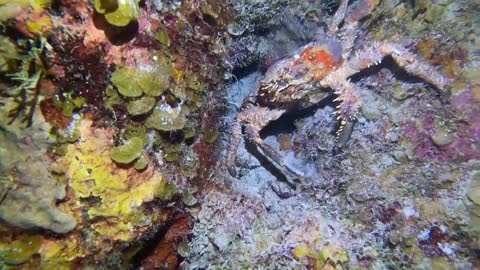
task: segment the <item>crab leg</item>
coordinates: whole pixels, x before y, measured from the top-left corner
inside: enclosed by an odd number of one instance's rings
[[[421,78],[432,85],[436,87],[439,92],[440,97],[444,102],[449,98],[450,94],[450,90],[449,86],[450,80],[439,72],[434,69],[429,65],[424,62],[417,59],[413,54],[403,47],[392,43],[385,42],[380,45],[380,50],[383,54],[392,56],[391,57],[395,60],[397,64],[410,74],[417,76]]]
[[[377,7],[380,2],[380,0],[361,0],[356,3],[356,7],[350,11],[345,21],[348,24],[355,24],[362,19],[371,14],[373,10]]]
[[[344,20],[347,9],[348,4],[348,0],[341,0],[341,2],[331,21],[330,25],[328,26],[328,30],[330,34],[334,34],[338,29],[338,27],[341,23]]]
[[[357,51],[350,61],[349,60],[346,64],[325,77],[321,83],[322,86],[331,86],[329,82],[336,81],[340,81],[345,80],[355,74],[373,65],[379,64],[385,56],[390,55],[398,65],[410,74],[420,78],[432,85],[437,89],[441,98],[444,99],[448,98],[449,94],[449,86],[450,80],[442,74],[423,61],[417,58],[405,48],[397,44],[386,42],[375,42],[372,46],[365,50]]]
[[[450,94],[448,83],[449,79],[424,62],[418,59],[404,47],[388,42],[377,42],[371,47],[363,51],[358,51],[355,55],[348,63],[326,76],[320,83],[321,86],[333,88],[338,96],[337,100],[341,102],[336,111],[338,119],[341,123],[339,130],[337,132],[337,147],[342,148],[347,141],[349,136],[353,129],[353,124],[352,122],[355,118],[355,114],[360,110],[361,104],[357,95],[358,91],[348,78],[362,70],[374,65],[379,64],[385,56],[390,55],[399,66],[412,75],[417,76],[434,86],[438,91],[442,101],[447,100]]]
[[[338,97],[333,101],[339,101],[340,103],[336,109],[337,120],[340,121],[340,125],[336,133],[336,148],[343,148],[346,144],[353,130],[354,122],[356,115],[361,110],[361,102],[357,95],[358,91],[355,85],[350,82],[345,75],[347,74],[334,72],[324,78],[320,84],[324,87],[335,89],[335,93]]]

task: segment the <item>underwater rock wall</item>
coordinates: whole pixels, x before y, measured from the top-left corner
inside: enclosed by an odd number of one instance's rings
[[[1,82],[1,188],[0,214],[2,235],[0,239],[0,268],[45,269],[73,269],[91,267],[98,269],[153,268],[164,266],[170,269],[178,268],[177,249],[190,230],[190,216],[184,209],[197,204],[196,192],[216,160],[216,147],[221,101],[219,86],[223,83],[224,47],[220,39],[229,13],[228,7],[216,1],[183,1],[179,2],[141,1],[35,1],[0,2]]]
[[[470,0],[360,1],[312,0],[298,1],[229,0],[143,1],[28,0],[0,3],[0,269],[245,269],[478,269],[479,217],[480,100],[478,3]],[[227,166],[235,117],[253,106],[268,114],[251,116],[259,122],[270,116],[266,106],[281,107],[269,92],[270,104],[261,98],[258,91],[267,85],[276,90],[275,86],[295,85],[298,92],[310,91],[310,100],[317,100],[321,89],[322,102],[299,111],[288,105],[288,112],[259,131],[263,146],[249,138],[256,123],[241,123],[238,151],[234,152],[233,176]],[[309,70],[330,72],[352,66],[369,67],[346,79],[338,74],[328,86],[344,86],[352,91],[345,93],[306,78]],[[321,53],[332,54],[330,47],[296,57],[292,54],[307,43],[316,41],[320,44],[335,44],[337,60],[331,67]],[[387,54],[384,39],[414,55],[403,64],[395,49],[379,62],[370,63],[364,52],[374,56]],[[340,102],[359,107],[348,126],[335,118]],[[282,76],[263,81],[266,71],[293,62],[294,66],[284,66]],[[418,60],[417,76],[408,73],[409,64]],[[445,79],[448,87],[440,90],[435,82]],[[440,78],[422,78],[422,74],[442,74]],[[353,133],[342,132],[342,127],[353,127]],[[352,58],[357,59],[356,65],[348,65]]]

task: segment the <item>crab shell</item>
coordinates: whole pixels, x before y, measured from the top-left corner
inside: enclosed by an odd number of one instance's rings
[[[343,64],[342,53],[342,48],[339,42],[325,39],[307,44],[299,49],[292,55],[278,62],[268,70],[264,78],[260,83],[258,94],[259,101],[264,105],[276,108],[289,109],[293,107],[298,108],[304,108],[316,104],[332,93],[330,89],[321,89],[319,83],[325,76],[335,70]]]

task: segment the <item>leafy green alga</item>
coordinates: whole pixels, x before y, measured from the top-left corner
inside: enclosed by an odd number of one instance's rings
[[[134,115],[135,116],[144,114],[149,112],[154,106],[156,101],[155,98],[151,97],[143,97],[141,98],[136,100],[130,101],[127,105],[127,110],[130,115]]]
[[[165,60],[158,63],[153,70],[143,69],[136,69],[120,68],[112,73],[111,80],[123,97],[139,97],[144,93],[149,96],[155,97],[159,96],[170,87],[170,76],[172,72],[172,65]]]
[[[147,119],[145,123],[146,127],[164,131],[170,131],[182,129],[185,125],[187,120],[186,116],[188,113],[188,109],[184,106],[179,105],[175,107],[173,107],[166,103],[164,103],[154,109],[152,113]]]
[[[111,78],[112,83],[116,86],[120,94],[126,97],[138,97],[142,95],[142,89],[135,78],[135,74],[132,70],[124,68],[120,68],[113,72]]]
[[[95,0],[95,10],[99,13],[105,15],[105,19],[112,25],[121,27],[127,25],[133,21],[137,21],[139,16],[139,8],[137,0],[119,0],[121,1],[113,0]]]
[[[143,139],[139,137],[133,137],[123,145],[113,148],[111,152],[111,157],[114,161],[119,163],[126,164],[130,163],[141,156],[145,143]]]

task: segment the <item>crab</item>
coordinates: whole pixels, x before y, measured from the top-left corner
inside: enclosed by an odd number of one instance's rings
[[[371,66],[378,64],[388,55],[403,69],[411,75],[418,77],[434,87],[443,101],[447,100],[449,95],[449,79],[425,62],[418,58],[401,45],[387,41],[375,42],[369,47],[352,52],[360,20],[370,14],[378,4],[379,0],[364,0],[358,1],[357,7],[347,13],[348,0],[342,0],[327,29],[326,33],[322,37],[298,49],[290,55],[275,63],[266,73],[257,91],[245,99],[242,104],[241,109],[231,127],[230,144],[227,153],[226,165],[231,175],[236,176],[234,165],[238,146],[242,136],[242,127],[245,127],[245,137],[258,146],[261,151],[286,178],[291,183],[303,182],[305,175],[297,170],[286,165],[277,151],[260,137],[260,131],[266,127],[270,122],[278,119],[287,112],[294,110],[299,110],[310,107],[323,101],[334,93],[338,97],[334,100],[339,102],[335,113],[339,123],[337,133],[335,145],[337,150],[344,148],[352,132],[356,118],[361,111],[361,103],[357,95],[358,91],[357,86],[350,81],[350,77]],[[339,26],[343,21],[343,25],[339,30]]]

